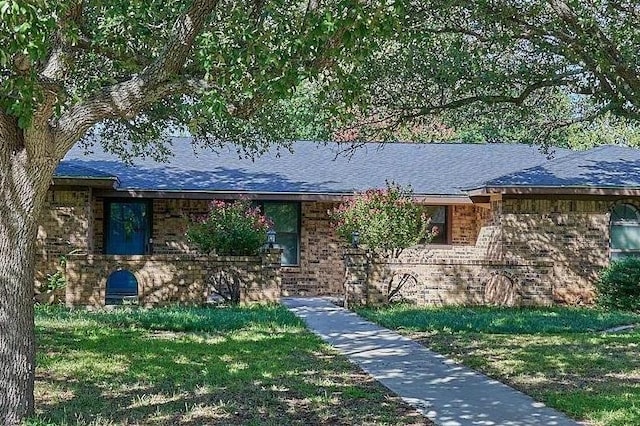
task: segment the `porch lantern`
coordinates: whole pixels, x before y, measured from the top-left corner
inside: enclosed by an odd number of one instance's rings
[[[276,241],[276,231],[272,229],[269,229],[267,232],[267,240],[268,246],[269,248],[273,248]]]
[[[358,248],[360,241],[360,236],[358,231],[353,231],[351,235],[351,240],[352,248]]]

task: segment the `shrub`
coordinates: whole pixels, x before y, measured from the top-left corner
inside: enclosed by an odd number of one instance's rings
[[[213,252],[219,255],[255,255],[266,241],[266,234],[270,223],[257,207],[252,207],[248,201],[240,200],[229,203],[218,200],[211,202],[209,214],[192,222],[189,227],[187,233],[188,240],[197,246],[198,250],[206,255]]]
[[[337,208],[331,210],[329,214],[338,234],[346,240],[351,241],[353,231],[359,232],[361,244],[372,250],[389,254],[397,253],[403,249],[422,242],[431,240],[436,229],[429,230],[430,219],[426,217],[421,207],[412,201],[412,190],[393,183],[387,183],[387,189],[372,189],[356,195],[340,204]]]
[[[603,269],[596,284],[597,296],[597,304],[603,307],[611,309],[619,309],[636,311],[640,310],[640,258],[635,258],[632,257],[612,262],[609,266]]]

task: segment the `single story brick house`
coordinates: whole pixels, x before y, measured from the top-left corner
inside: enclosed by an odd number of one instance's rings
[[[479,303],[495,301],[495,291],[508,288],[508,297],[521,304],[591,303],[594,282],[600,269],[612,259],[640,253],[640,150],[617,146],[604,146],[581,152],[557,149],[549,156],[533,146],[514,144],[367,144],[345,156],[339,154],[345,146],[333,143],[296,142],[291,151],[275,148],[254,160],[243,159],[233,147],[213,151],[195,149],[188,138],[172,139],[173,154],[165,164],[138,158],[130,165],[94,146],[92,154],[75,147],[57,168],[41,220],[38,241],[39,260],[36,289],[43,289],[47,275],[56,270],[60,256],[71,252],[66,265],[67,286],[64,296],[68,305],[104,305],[118,300],[120,292],[107,290],[109,275],[119,271],[131,271],[129,292],[145,304],[200,301],[207,291],[201,275],[212,264],[225,261],[197,257],[184,236],[189,216],[204,213],[212,199],[252,198],[273,219],[281,252],[252,260],[248,274],[267,274],[270,285],[256,289],[252,299],[273,299],[281,295],[342,295],[350,289],[366,293],[367,301],[375,300],[400,272],[411,277],[410,284],[402,289],[402,297],[421,303]],[[356,191],[385,186],[386,180],[412,186],[417,201],[425,205],[441,232],[431,244],[406,250],[401,257],[377,269],[338,239],[331,227],[327,211]]]

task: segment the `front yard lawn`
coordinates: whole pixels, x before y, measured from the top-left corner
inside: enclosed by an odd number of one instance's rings
[[[577,419],[585,420],[594,425],[640,425],[640,329],[625,332],[605,333],[601,331],[620,325],[640,323],[640,315],[630,313],[568,308],[530,309],[444,307],[440,308],[421,308],[400,305],[379,309],[360,309],[358,313],[386,327],[395,329],[419,341],[426,346],[514,387]]]
[[[426,424],[426,420],[306,330],[301,322],[282,306],[244,308],[160,308],[152,310],[134,309],[92,312],[51,307],[37,307],[36,326],[38,345],[36,394],[37,416],[28,425],[100,425],[241,424],[246,425],[321,424]]]

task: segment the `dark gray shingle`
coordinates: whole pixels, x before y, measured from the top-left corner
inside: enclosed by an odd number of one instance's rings
[[[293,144],[293,154],[281,149],[279,156],[274,148],[256,160],[240,159],[234,148],[223,149],[220,153],[201,150],[195,152],[188,138],[174,138],[172,142],[174,154],[167,163],[159,163],[146,159],[136,159],[133,166],[127,166],[115,156],[103,152],[95,145],[93,155],[84,155],[84,149],[75,148],[66,156],[61,167],[83,167],[118,177],[120,190],[201,191],[219,191],[273,193],[348,193],[373,187],[384,187],[387,180],[412,186],[417,195],[463,195],[462,189],[478,183],[520,170],[537,166],[547,161],[547,156],[536,147],[518,144],[444,144],[370,143],[358,149],[349,157],[335,155],[345,147],[334,143],[323,144],[301,141]],[[559,150],[558,155],[566,154],[565,150]]]
[[[85,178],[114,179],[117,177],[112,174],[104,171],[83,166],[77,161],[68,161],[64,160],[58,165],[54,173],[55,177],[62,178]]]
[[[571,154],[542,164],[486,181],[486,187],[513,187],[517,186],[526,187],[570,187],[579,188],[583,187],[602,188],[640,188],[640,150],[636,148],[608,145],[594,148],[590,150]]]

